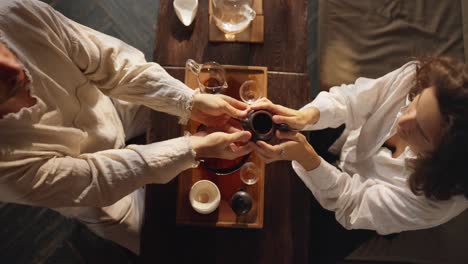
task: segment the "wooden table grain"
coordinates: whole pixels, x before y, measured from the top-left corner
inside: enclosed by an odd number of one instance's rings
[[[311,194],[292,170],[290,162],[277,162],[266,166],[264,214],[264,228],[257,230],[200,227],[175,225],[177,179],[165,185],[148,185],[146,189],[146,206],[141,243],[141,262],[146,263],[293,263],[308,263],[309,259],[308,253]],[[241,43],[213,43],[208,41],[208,0],[200,0],[197,18],[190,27],[184,27],[178,20],[171,5],[173,1],[161,0],[157,25],[154,61],[160,64],[173,76],[183,81],[185,61],[190,58],[200,62],[213,60],[222,64],[239,65],[264,66],[268,67],[268,98],[274,102],[293,108],[298,108],[309,102],[310,92],[306,65],[307,17],[307,1],[291,0],[268,0],[263,3],[265,18],[265,38],[263,44]],[[180,136],[180,128],[175,117],[155,112],[152,117],[152,124],[148,137],[149,142],[159,141]]]

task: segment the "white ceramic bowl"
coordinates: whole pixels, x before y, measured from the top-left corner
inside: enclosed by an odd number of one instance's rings
[[[195,211],[201,214],[207,214],[211,213],[217,209],[219,205],[221,196],[218,187],[212,182],[208,180],[200,180],[193,184],[189,194],[189,198],[191,205]]]

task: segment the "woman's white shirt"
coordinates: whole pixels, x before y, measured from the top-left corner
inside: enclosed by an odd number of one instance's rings
[[[457,196],[447,201],[435,201],[412,193],[407,182],[411,172],[407,165],[408,160],[416,158],[408,147],[398,158],[392,158],[392,152],[383,146],[386,140],[395,134],[396,121],[409,103],[407,96],[410,89],[413,85],[417,62],[410,62],[378,79],[359,78],[353,85],[344,85],[331,88],[329,92],[321,92],[315,100],[302,108],[313,107],[320,109],[320,119],[316,124],[308,126],[304,130],[314,130],[346,124],[345,141],[341,149],[340,158],[336,168],[322,159],[320,166],[312,171],[307,171],[296,161],[292,162],[293,168],[323,207],[329,210],[335,211],[336,218],[346,229],[365,229],[376,230],[380,235],[410,230],[429,228],[446,222],[464,211],[468,206],[468,200],[461,196]]]

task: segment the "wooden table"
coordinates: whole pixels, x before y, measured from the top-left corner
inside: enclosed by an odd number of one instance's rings
[[[142,231],[141,250],[141,261],[145,263],[252,263],[308,263],[309,230],[311,194],[291,168],[290,162],[277,162],[266,166],[264,214],[264,229],[237,229],[184,226],[176,225],[175,218],[177,179],[166,185],[148,185],[146,191],[146,203],[145,220]],[[307,37],[306,21],[307,17],[307,1],[289,0],[266,0],[263,4],[265,19],[264,44],[236,43],[212,43],[208,41],[208,0],[200,0],[197,18],[189,28],[184,27],[178,20],[173,10],[172,1],[160,0],[160,4],[156,36],[156,47],[154,53],[154,61],[160,64],[173,76],[183,81],[185,63],[188,57],[200,62],[213,60],[222,64],[262,66],[268,67],[268,98],[274,102],[293,108],[299,108],[309,101],[309,87],[306,63]],[[160,113],[154,113],[148,140],[152,142],[180,136],[180,129],[176,118]]]

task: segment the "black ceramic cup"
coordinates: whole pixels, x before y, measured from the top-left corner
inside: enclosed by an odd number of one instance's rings
[[[275,134],[275,130],[289,131],[291,130],[287,124],[275,124],[272,119],[273,116],[271,112],[263,109],[258,109],[260,110],[251,111],[245,119],[239,121],[241,122],[244,129],[251,132],[253,141],[261,140],[264,141],[268,141],[272,139]]]

